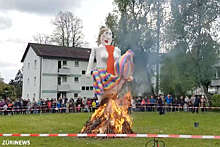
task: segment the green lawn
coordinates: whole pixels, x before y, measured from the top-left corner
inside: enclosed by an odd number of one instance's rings
[[[132,114],[134,122],[133,130],[137,133],[141,133],[166,134],[184,134],[191,135],[189,134],[200,135],[220,135],[220,113],[216,112],[209,112],[196,114],[181,112],[171,112],[161,116],[157,113],[143,112],[137,112]],[[0,116],[0,133],[79,133],[83,125],[91,114],[92,113],[72,113],[68,114],[48,114],[26,115],[4,116]],[[90,138],[61,137],[60,137],[0,137],[0,147],[4,139],[5,140],[31,140],[31,146],[57,146],[64,147],[68,146],[85,147],[130,147],[144,147],[145,143],[151,139],[147,138],[122,138],[112,139]],[[166,142],[166,147],[220,147],[220,140],[204,139],[206,140],[198,139],[173,139],[160,139]],[[194,127],[194,122],[199,121],[199,127],[197,128]]]

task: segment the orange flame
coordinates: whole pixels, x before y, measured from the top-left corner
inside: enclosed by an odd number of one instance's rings
[[[126,133],[127,129],[128,131],[130,130],[131,131],[132,124],[132,120],[128,113],[128,109],[131,103],[131,97],[132,99],[131,92],[127,92],[122,98],[117,98],[116,94],[108,97],[108,102],[103,105],[100,106],[91,117],[88,124],[86,124],[81,131],[83,133],[118,133],[118,134],[122,133]]]

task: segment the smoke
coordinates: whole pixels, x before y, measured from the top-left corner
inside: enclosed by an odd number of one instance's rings
[[[152,94],[154,93],[155,85],[155,64],[159,62],[158,55],[155,54],[156,47],[155,46],[155,38],[154,31],[148,26],[141,24],[140,23],[138,28],[132,26],[131,22],[124,18],[122,18],[120,22],[122,27],[121,27],[120,31],[116,33],[119,48],[124,52],[129,49],[130,49],[135,53],[134,58],[134,80],[132,85],[132,91],[133,95],[135,95],[139,96],[145,94]]]

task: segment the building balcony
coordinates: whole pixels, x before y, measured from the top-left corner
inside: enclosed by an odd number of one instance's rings
[[[67,75],[71,74],[71,72],[69,68],[62,68],[58,69],[58,74],[61,75]]]
[[[68,84],[60,84],[62,85],[58,85],[58,91],[62,92],[63,91],[70,91],[71,89],[70,90],[70,85]]]
[[[215,79],[217,80],[212,80],[211,82],[211,86],[216,87],[220,86],[220,79]]]

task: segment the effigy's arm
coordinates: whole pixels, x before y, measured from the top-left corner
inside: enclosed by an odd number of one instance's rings
[[[115,47],[115,48],[117,52],[118,58],[122,57],[121,56],[121,50],[117,47]]]
[[[92,48],[91,51],[88,65],[87,67],[86,76],[89,77],[91,73],[91,71],[93,67],[95,55],[95,48]]]

